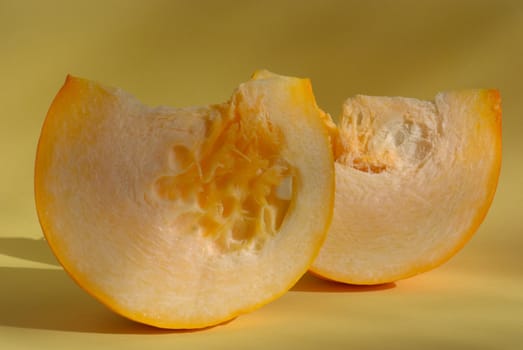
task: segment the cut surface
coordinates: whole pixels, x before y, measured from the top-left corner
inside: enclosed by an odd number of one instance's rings
[[[87,80],[69,77],[53,102],[43,127],[38,148],[35,173],[35,194],[39,219],[49,244],[66,270],[78,284],[113,310],[133,320],[164,328],[197,328],[219,323],[267,303],[288,290],[304,273],[318,252],[331,219],[334,195],[334,175],[333,160],[327,131],[322,121],[326,117],[316,106],[308,80],[278,76],[262,70],[235,91],[230,101],[220,105],[187,108],[147,107],[123,91],[102,86]]]
[[[499,92],[493,90],[470,90],[437,94],[434,102],[405,98],[359,96],[349,99],[345,103],[339,127],[334,132],[336,186],[335,209],[332,225],[318,257],[313,264],[311,271],[326,278],[353,284],[376,284],[389,282],[415,275],[442,264],[461,248],[477,229],[487,212],[495,192],[501,164],[501,109]]]

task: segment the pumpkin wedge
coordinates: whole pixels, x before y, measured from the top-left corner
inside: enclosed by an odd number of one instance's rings
[[[44,234],[55,255],[72,278],[89,293],[116,312],[133,320],[162,328],[199,328],[217,324],[264,305],[287,291],[306,271],[319,250],[331,220],[334,197],[334,163],[324,114],[316,105],[309,81],[260,71],[250,80],[240,85],[227,103],[202,107],[177,108],[145,106],[128,93],[87,80],[69,76],[51,105],[42,129],[37,152],[35,172],[36,207]]]
[[[465,245],[483,220],[493,199],[501,166],[501,105],[499,92],[495,90],[467,90],[441,93],[436,96],[434,101],[421,101],[413,98],[357,96],[346,100],[338,127],[330,122],[335,158],[336,188],[334,217],[330,230],[318,257],[312,265],[311,271],[325,278],[353,284],[379,284],[406,278],[434,268],[446,261]]]

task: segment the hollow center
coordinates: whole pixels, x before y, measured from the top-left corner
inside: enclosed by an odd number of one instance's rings
[[[416,121],[406,113],[365,114],[361,112],[354,115],[345,116],[341,124],[336,157],[338,162],[348,165],[358,170],[370,173],[379,173],[396,169],[402,169],[418,167],[425,161],[431,152],[433,147],[432,141],[433,137],[431,130],[421,121]]]
[[[173,145],[169,153],[169,162],[174,174],[159,177],[154,184],[154,190],[158,199],[175,203],[177,208],[173,214],[183,213],[184,222],[189,222],[188,227],[193,227],[200,234],[214,241],[219,248],[228,251],[240,249],[260,249],[267,239],[277,234],[288,210],[293,193],[293,172],[291,166],[280,156],[284,140],[281,133],[264,118],[250,118],[246,121],[238,117],[227,123],[217,120],[209,124],[213,131],[200,149],[192,150],[180,144]]]

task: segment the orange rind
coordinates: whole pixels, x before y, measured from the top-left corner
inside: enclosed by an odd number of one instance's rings
[[[125,92],[87,80],[69,76],[51,105],[40,136],[35,166],[35,193],[38,216],[47,241],[68,274],[85,290],[117,313],[136,321],[162,328],[200,328],[220,323],[270,302],[288,290],[307,270],[320,248],[331,220],[334,196],[334,164],[323,112],[316,106],[309,81],[261,71],[236,89],[230,101],[217,105],[183,108],[147,107]]]
[[[320,253],[311,268],[312,272],[325,278],[352,284],[381,284],[413,276],[439,266],[459,251],[477,230],[486,215],[494,196],[501,167],[501,100],[498,90],[465,90],[437,94],[434,101],[422,101],[410,98],[358,96],[345,101],[338,128],[330,126],[335,157],[336,187],[335,208],[331,227]]]

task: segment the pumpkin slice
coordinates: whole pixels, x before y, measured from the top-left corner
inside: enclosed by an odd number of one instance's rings
[[[205,107],[175,108],[146,106],[127,93],[86,80],[69,76],[51,105],[41,133],[36,159],[35,182],[36,205],[41,225],[50,246],[65,269],[80,286],[113,310],[133,320],[163,328],[196,328],[214,325],[261,306],[283,294],[304,274],[318,252],[330,223],[334,198],[334,170],[332,153],[327,130],[322,121],[326,117],[316,105],[309,80],[278,76],[261,70],[249,81],[240,85],[227,103]]]
[[[493,90],[470,90],[437,94],[434,102],[424,101],[409,98],[357,96],[346,100],[338,128],[329,123],[334,141],[336,184],[335,209],[332,225],[318,257],[313,264],[311,271],[325,278],[353,284],[380,284],[413,276],[442,264],[462,248],[475,232],[487,213],[497,185],[501,161],[501,109],[499,92]]]

